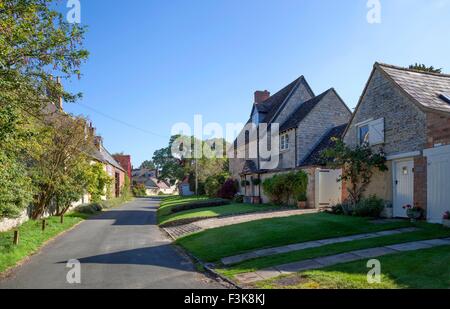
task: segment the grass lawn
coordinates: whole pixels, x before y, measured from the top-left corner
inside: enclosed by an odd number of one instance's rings
[[[450,245],[412,252],[402,253],[381,257],[379,259],[381,263],[382,280],[380,284],[369,284],[367,281],[367,273],[369,269],[366,266],[367,260],[343,264],[318,270],[304,272],[294,275],[286,276],[257,283],[255,287],[269,289],[277,289],[281,288],[288,289],[397,289],[401,288],[424,289],[446,289],[450,288],[450,249]]]
[[[215,262],[224,257],[231,256],[253,250],[280,246],[309,241],[386,230],[412,226],[409,222],[395,222],[383,224],[372,224],[369,219],[353,217],[339,216],[323,213],[311,214],[282,218],[266,219],[208,230],[179,239],[177,243],[201,259],[208,262]]]
[[[206,197],[171,197],[163,200],[158,211],[158,220],[159,224],[165,224],[179,220],[195,218],[212,218],[221,216],[242,214],[280,209],[280,206],[266,205],[240,204],[232,204],[223,206],[199,208],[185,211],[173,214],[171,213],[171,209],[176,206],[191,203],[197,201],[205,201],[209,199]]]
[[[450,237],[450,230],[438,225],[423,223],[416,223],[417,227],[421,230],[414,232],[400,234],[369,239],[360,240],[344,243],[328,245],[316,248],[312,248],[283,254],[275,255],[257,259],[249,260],[232,266],[228,268],[222,268],[216,270],[226,276],[232,278],[237,274],[256,271],[256,270],[303,260],[343,253],[355,250],[359,250],[383,246],[419,240]]]
[[[47,218],[48,225],[43,233],[41,230],[42,221],[33,221],[31,220],[25,223],[18,228],[20,232],[20,241],[18,246],[12,246],[14,231],[9,231],[0,233],[0,274],[9,268],[14,266],[24,258],[38,251],[45,242],[55,237],[62,232],[67,230],[82,221],[86,219],[88,215],[77,213],[72,213],[65,216],[63,225],[60,222],[60,217],[55,217]]]

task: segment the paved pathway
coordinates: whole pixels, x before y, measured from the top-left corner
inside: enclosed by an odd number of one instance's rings
[[[254,272],[242,274],[236,276],[237,281],[242,284],[247,284],[277,277],[281,275],[288,275],[303,271],[322,268],[338,264],[361,260],[374,258],[386,255],[409,251],[413,251],[441,246],[450,246],[450,238],[444,239],[436,239],[423,241],[419,241],[399,244],[350,252],[341,254],[311,259],[264,269]]]
[[[274,255],[291,252],[312,248],[315,248],[327,245],[340,243],[349,242],[357,240],[374,238],[404,233],[414,232],[420,230],[417,228],[401,228],[403,229],[390,230],[378,232],[363,234],[354,235],[343,237],[314,241],[300,243],[279,247],[260,250],[254,251],[239,255],[228,257],[221,259],[222,264],[226,266],[231,266],[229,265],[240,263],[247,260]]]
[[[75,228],[45,246],[42,251],[12,273],[10,277],[0,281],[0,288],[114,288],[178,288],[185,289],[222,288],[223,286],[197,272],[189,259],[171,245],[171,240],[166,237],[156,225],[156,213],[158,206],[158,201],[154,199],[139,199],[122,207],[105,212],[98,216],[85,221]],[[81,262],[81,284],[71,285],[67,283],[66,277],[69,270],[66,266],[67,260],[76,259]]]
[[[305,209],[307,210],[295,209],[297,210],[274,211],[272,212],[256,213],[240,215],[227,217],[207,219],[188,224],[178,226],[163,228],[172,238],[177,239],[188,235],[197,232],[209,229],[221,227],[258,220],[276,218],[280,218],[308,214],[316,213],[319,211],[316,209]]]

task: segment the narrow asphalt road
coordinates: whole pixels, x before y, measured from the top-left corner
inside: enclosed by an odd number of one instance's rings
[[[160,231],[156,224],[156,213],[158,206],[158,200],[149,198],[136,200],[120,208],[105,212],[98,216],[82,223],[74,229],[53,241],[43,248],[41,252],[30,259],[25,264],[13,271],[9,277],[0,281],[0,288],[155,288],[159,289],[172,288],[184,289],[223,288],[220,284],[195,271],[194,267],[190,260],[172,245],[170,240]],[[69,284],[66,279],[69,269],[66,262],[73,259],[80,261],[81,265],[81,284]]]

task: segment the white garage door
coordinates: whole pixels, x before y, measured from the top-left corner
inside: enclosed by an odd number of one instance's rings
[[[342,169],[335,170],[329,169],[316,169],[316,208],[324,207],[333,206],[341,202],[342,194],[342,186],[341,182],[336,181],[342,176]]]
[[[445,146],[426,150],[425,149],[424,154],[427,158],[428,165],[427,176],[427,192],[428,190],[427,215],[428,221],[435,223],[442,223],[442,217],[445,212],[450,210],[450,146]]]

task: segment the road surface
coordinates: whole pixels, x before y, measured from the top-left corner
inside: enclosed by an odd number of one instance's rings
[[[172,288],[184,289],[223,288],[220,284],[195,271],[194,267],[190,260],[181,253],[161,231],[156,224],[156,213],[158,205],[158,199],[138,199],[119,208],[105,212],[100,215],[85,221],[75,228],[45,246],[40,253],[32,257],[25,264],[13,271],[9,277],[0,281],[0,288],[155,288],[159,289]],[[67,274],[72,269],[67,267],[67,262],[74,259],[80,261],[80,283],[67,283]],[[77,279],[74,267],[69,278]]]

